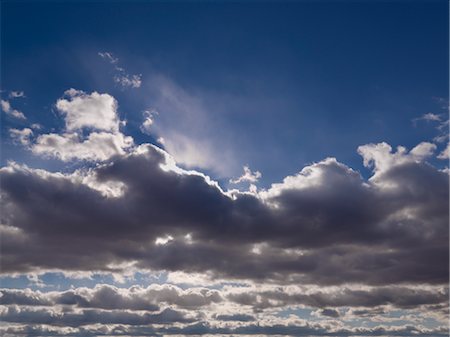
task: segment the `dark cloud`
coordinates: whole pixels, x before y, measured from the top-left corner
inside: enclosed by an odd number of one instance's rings
[[[40,324],[75,327],[84,325],[95,324],[117,324],[136,325],[159,324],[170,324],[175,322],[186,323],[194,321],[186,316],[181,312],[168,308],[158,313],[138,313],[119,310],[111,311],[106,311],[94,309],[85,309],[78,312],[72,311],[60,311],[50,308],[31,309],[27,307],[8,306],[3,311],[1,317],[3,322],[35,324]]]
[[[410,308],[425,305],[444,303],[448,301],[448,289],[434,290],[424,290],[416,288],[394,287],[380,287],[364,290],[342,288],[332,291],[318,291],[306,293],[300,290],[287,292],[282,289],[269,291],[248,291],[240,293],[232,293],[227,296],[228,299],[242,305],[247,305],[257,309],[263,309],[273,307],[281,307],[291,305],[303,305],[322,308],[331,307],[375,307],[385,305],[391,305],[398,308]]]
[[[388,336],[407,337],[414,336],[427,337],[431,336],[436,337],[443,337],[448,336],[448,329],[443,328],[427,329],[419,327],[407,326],[402,326],[390,328],[381,326],[370,328],[356,328],[350,329],[340,328],[329,331],[319,325],[320,324],[299,326],[278,324],[273,326],[267,326],[252,324],[235,328],[229,327],[220,328],[211,326],[205,323],[197,323],[181,327],[167,327],[157,328],[150,326],[129,326],[117,325],[84,327],[74,328],[70,330],[57,327],[51,327],[44,325],[36,325],[5,327],[0,327],[0,331],[5,337],[26,335],[27,336],[124,336],[122,335],[137,336],[192,335],[212,334],[221,336],[237,334],[252,335],[278,335],[301,336],[369,336]]]
[[[146,288],[134,286],[130,288],[118,288],[105,284],[101,284],[91,288],[80,288],[59,292],[54,291],[48,292],[32,291],[29,289],[1,289],[0,305],[49,306],[53,306],[57,305],[70,306],[76,308],[93,308],[111,310],[135,310],[158,311],[161,304],[175,305],[180,308],[191,309],[195,309],[215,303],[220,303],[223,299],[219,291],[205,288],[197,288],[185,290],[175,286],[169,285],[153,285]]]
[[[172,285],[153,285],[146,288],[134,286],[130,288],[118,288],[108,285],[98,285],[93,288],[78,288],[60,292],[54,291],[44,292],[25,289],[1,289],[0,304],[8,306],[15,305],[21,307],[61,307],[68,311],[90,308],[107,310],[152,311],[158,311],[160,306],[170,306],[180,309],[186,309],[196,313],[200,308],[213,313],[211,305],[228,306],[235,304],[249,308],[255,312],[261,312],[267,309],[304,306],[323,309],[318,313],[332,317],[339,313],[336,308],[352,308],[353,315],[364,315],[385,306],[392,308],[403,309],[428,308],[436,312],[442,309],[448,302],[448,289],[444,287],[427,289],[392,286],[393,287],[377,287],[366,289],[354,289],[343,287],[325,290],[274,286],[264,286],[269,289],[224,288],[219,290],[214,290],[206,288],[189,288],[184,290]],[[250,321],[255,319],[252,315],[240,314],[214,314],[215,319],[225,321]]]
[[[238,193],[227,195],[213,182],[201,174],[183,172],[176,168],[162,170],[161,166],[171,162],[165,153],[156,147],[144,145],[128,155],[115,157],[110,163],[93,168],[88,175],[90,183],[79,173],[68,176],[14,166],[1,169],[3,210],[2,215],[2,273],[49,269],[121,271],[120,263],[133,261],[138,268],[193,272],[213,271],[218,277],[228,277],[328,284],[339,284],[351,282],[374,284],[417,283],[446,284],[448,279],[448,175],[423,162],[402,161],[376,174],[375,178],[365,182],[359,174],[331,158],[305,168],[296,176],[290,177],[257,195]],[[108,197],[100,191],[113,183],[122,184],[124,192],[120,197]],[[169,236],[173,239],[164,244],[155,244],[156,238]]]
[[[320,315],[328,317],[336,318],[340,317],[340,314],[338,310],[326,308],[319,311]]]
[[[218,315],[214,318],[220,321],[231,321],[246,322],[255,321],[255,317],[251,315],[243,314],[235,314],[231,315]]]

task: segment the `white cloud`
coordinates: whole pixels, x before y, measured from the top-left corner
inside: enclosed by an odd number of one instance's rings
[[[140,87],[142,82],[141,78],[142,76],[141,74],[137,75],[123,74],[119,74],[121,75],[115,75],[114,77],[114,81],[119,84],[123,87],[139,88]]]
[[[414,119],[414,121],[424,120],[425,121],[441,121],[441,116],[437,114],[431,113],[427,113],[418,118]]]
[[[16,142],[20,144],[25,146],[30,144],[30,138],[33,134],[33,131],[29,128],[25,128],[21,130],[12,128],[9,131],[10,137]]]
[[[257,182],[262,175],[259,171],[256,171],[252,172],[248,165],[243,166],[244,174],[238,178],[233,180],[234,179],[230,179],[230,183],[235,184],[237,184],[243,182],[248,182],[253,183]]]
[[[40,155],[55,157],[64,161],[68,161],[76,159],[99,161],[107,160],[115,155],[124,154],[126,149],[133,145],[133,139],[120,133],[92,132],[84,140],[78,133],[70,133],[58,134],[52,133],[39,136],[32,148],[33,153]]]
[[[109,63],[113,65],[116,72],[114,76],[114,82],[118,84],[124,88],[139,88],[142,83],[141,77],[143,76],[140,74],[130,74],[125,71],[125,69],[119,66],[119,59],[112,54],[114,53],[108,52],[98,52],[98,55],[109,62]]]
[[[114,98],[108,94],[100,94],[96,92],[89,94],[79,90],[69,89],[64,94],[68,97],[59,99],[56,104],[57,109],[64,115],[67,131],[75,131],[84,128],[90,128],[114,132],[117,132],[119,128],[119,119],[117,115],[117,102]]]
[[[38,123],[34,123],[32,124],[31,124],[30,128],[33,129],[38,130],[42,129],[42,125],[41,125]]]
[[[12,108],[9,102],[10,101],[2,100],[0,102],[1,108],[6,114],[12,117],[25,120],[26,119],[25,115],[21,112],[17,110]]]
[[[409,154],[417,161],[422,161],[429,157],[431,157],[436,149],[436,145],[428,142],[422,142],[419,144],[411,150]]]
[[[22,91],[12,91],[9,93],[9,97],[12,98],[24,98],[25,96],[24,92]]]
[[[70,89],[65,92],[66,97],[58,100],[56,104],[57,108],[63,116],[65,121],[65,131],[60,133],[51,133],[38,136],[34,143],[26,142],[26,138],[22,143],[24,145],[29,145],[31,150],[34,154],[57,158],[63,161],[68,161],[78,159],[92,161],[103,161],[108,159],[115,155],[123,155],[127,149],[133,146],[133,138],[122,134],[119,130],[119,126],[122,124],[117,113],[117,103],[115,99],[108,94],[102,94],[95,92],[88,94],[82,91],[73,89]]]
[[[447,144],[446,148],[436,157],[439,159],[448,159],[446,160],[450,159],[450,142],[449,144]]]
[[[108,52],[98,52],[98,55],[103,58],[107,60],[112,64],[117,64],[119,60],[118,58],[114,57],[112,53]]]
[[[154,123],[154,115],[156,115],[159,113],[155,110],[147,110],[143,112],[144,121],[141,126],[140,129],[144,134],[150,135],[151,133],[151,128]]]
[[[396,165],[403,164],[409,162],[421,162],[432,155],[436,148],[436,145],[428,142],[423,142],[419,144],[410,151],[408,152],[406,148],[402,146],[398,146],[396,152],[392,152],[392,148],[388,143],[383,142],[376,144],[369,144],[358,147],[358,152],[363,158],[364,162],[364,166],[369,167],[373,166],[375,174],[373,177],[374,178]]]

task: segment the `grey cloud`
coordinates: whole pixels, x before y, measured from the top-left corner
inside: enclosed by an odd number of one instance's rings
[[[361,290],[345,288],[330,292],[318,291],[306,293],[300,291],[288,293],[282,289],[275,291],[249,291],[242,293],[231,293],[226,297],[230,300],[243,305],[251,306],[256,309],[263,309],[271,307],[280,307],[290,305],[303,305],[322,308],[331,307],[375,307],[385,305],[391,305],[398,308],[410,308],[425,305],[444,303],[448,302],[448,289],[435,290],[422,290],[415,288],[397,287],[378,287],[365,290]]]
[[[80,288],[59,292],[48,292],[32,291],[28,289],[0,289],[0,305],[7,305],[44,306],[53,306],[58,305],[71,306],[75,308],[92,308],[112,310],[135,310],[158,311],[161,304],[174,305],[180,308],[191,309],[195,309],[215,303],[220,303],[223,299],[219,291],[205,288],[197,288],[184,290],[178,287],[168,284],[159,286],[153,285],[146,288],[134,286],[130,288],[117,288],[106,284],[102,284],[92,288]]]
[[[280,286],[272,286],[271,289],[254,290],[239,287],[219,290],[203,288],[190,288],[185,290],[169,284],[159,285],[153,285],[146,288],[134,286],[130,288],[118,288],[104,284],[91,288],[78,288],[60,292],[52,291],[48,292],[34,291],[27,289],[1,289],[0,305],[41,306],[51,306],[60,305],[75,308],[91,308],[111,310],[138,310],[155,311],[159,310],[158,306],[163,305],[175,306],[181,309],[196,310],[214,304],[227,305],[231,302],[250,307],[257,312],[269,308],[280,308],[290,306],[304,306],[329,310],[340,307],[375,308],[388,305],[394,308],[408,309],[426,306],[428,309],[434,306],[445,305],[448,301],[448,288],[443,287],[424,289],[417,287],[376,287],[365,289],[342,287],[324,291],[299,288],[287,288]],[[223,315],[216,319],[225,320],[238,317]]]
[[[231,321],[246,322],[255,321],[255,317],[251,315],[243,314],[238,314],[228,315],[222,314],[224,315],[219,315],[215,316],[215,319],[222,321]]]
[[[27,335],[28,336],[62,336],[66,335],[75,336],[118,336],[122,335],[135,336],[189,335],[201,335],[205,334],[222,335],[275,335],[304,336],[396,336],[407,337],[412,336],[443,337],[448,335],[448,328],[440,327],[429,329],[407,325],[393,327],[377,326],[373,327],[347,328],[339,327],[334,329],[318,324],[285,324],[261,325],[253,323],[236,326],[218,327],[202,322],[180,326],[167,326],[157,328],[153,326],[125,325],[120,324],[104,326],[85,326],[72,328],[52,327],[45,325],[9,326],[4,326],[0,327],[0,331],[5,336]]]
[[[181,312],[168,308],[158,313],[139,313],[124,311],[105,311],[94,309],[85,309],[79,312],[69,311],[71,312],[59,312],[53,309],[46,308],[32,309],[25,307],[7,306],[1,313],[1,318],[3,322],[52,325],[73,327],[92,324],[116,324],[135,325],[158,324],[170,324],[176,322],[186,323],[194,321],[188,318]]]
[[[83,183],[68,176],[14,166],[1,169],[3,210],[2,219],[2,234],[3,273],[45,269],[121,271],[120,262],[134,262],[136,267],[145,269],[195,272],[212,271],[219,277],[327,284],[340,284],[350,282],[373,284],[417,283],[444,284],[448,283],[448,175],[423,162],[404,160],[376,174],[376,178],[365,182],[357,172],[331,158],[304,168],[298,175],[290,177],[257,195],[235,192],[232,198],[202,174],[183,171],[172,165],[172,169],[160,169],[171,160],[165,152],[153,146],[143,144],[130,154],[115,156],[110,163],[94,167],[90,173],[97,185],[115,182],[125,185],[123,196],[108,197]],[[173,241],[156,246],[155,239],[171,235]],[[253,245],[261,245],[256,254]],[[188,233],[193,240],[184,239]]]
[[[331,318],[336,318],[340,317],[340,314],[338,310],[326,308],[319,311],[319,312],[322,316],[333,317]]]

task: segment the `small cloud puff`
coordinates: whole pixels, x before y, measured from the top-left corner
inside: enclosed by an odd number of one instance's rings
[[[159,114],[158,113],[157,111],[153,109],[148,109],[150,110],[145,110],[143,113],[144,121],[140,127],[141,132],[145,134],[150,135],[151,131],[151,128],[154,123],[154,116]]]

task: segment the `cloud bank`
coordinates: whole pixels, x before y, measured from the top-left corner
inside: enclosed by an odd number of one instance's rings
[[[331,157],[309,165],[265,189],[248,191],[226,190],[204,173],[182,168],[168,152],[153,144],[135,145],[133,139],[123,133],[116,100],[109,94],[69,89],[54,105],[64,120],[64,127],[58,132],[39,134],[39,128],[10,129],[11,138],[37,155],[54,157],[63,161],[90,162],[71,172],[53,172],[11,162],[0,169],[2,207],[0,229],[3,276],[34,275],[31,279],[44,286],[36,275],[48,272],[62,272],[68,274],[112,273],[126,275],[139,271],[145,273],[167,273],[167,280],[161,284],[120,288],[106,284],[62,290],[0,289],[0,316],[5,325],[0,328],[4,335],[192,335],[199,334],[368,336],[377,335],[402,336],[443,336],[447,333],[449,252],[448,173],[428,163],[438,149],[434,143],[422,142],[410,150],[400,146],[395,150],[387,143],[361,145],[357,150],[372,174],[367,180],[357,171]],[[262,174],[244,166],[244,175],[232,181],[255,183]],[[151,127],[153,115],[146,112],[147,127]]]

